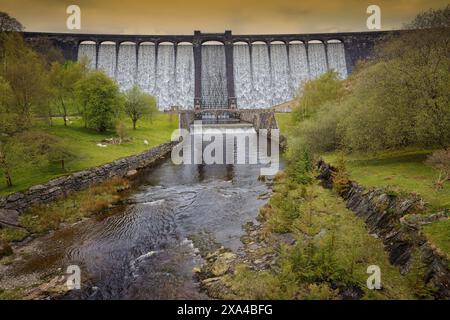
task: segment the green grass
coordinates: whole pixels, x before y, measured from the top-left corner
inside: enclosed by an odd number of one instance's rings
[[[445,220],[437,221],[423,227],[423,230],[427,238],[437,247],[450,259],[450,219]]]
[[[98,184],[91,186],[87,189],[70,195],[49,204],[45,204],[37,205],[29,209],[19,217],[19,224],[30,232],[38,234],[43,234],[49,231],[58,229],[61,223],[73,223],[91,215],[98,213],[107,208],[121,199],[122,195],[120,190],[129,188],[128,180],[119,178],[114,179]]]
[[[289,128],[293,125],[292,122],[291,113],[277,113],[275,114],[279,129],[281,134],[286,135],[289,130]]]
[[[366,187],[392,187],[401,191],[417,193],[429,204],[431,211],[443,208],[450,208],[450,181],[445,182],[443,189],[438,191],[433,188],[433,182],[439,174],[436,170],[424,164],[427,157],[432,151],[430,150],[403,150],[401,151],[394,151],[384,152],[373,155],[363,155],[353,154],[347,155],[347,168],[350,174],[350,178],[360,184]],[[276,117],[280,128],[281,134],[290,135],[290,130],[293,126],[290,113],[277,113]],[[332,163],[336,161],[337,157],[337,153],[331,153],[323,156],[326,161]]]
[[[443,208],[450,208],[450,182],[446,182],[443,189],[438,191],[433,188],[433,181],[438,175],[437,171],[423,163],[431,152],[426,150],[408,150],[406,151],[385,152],[370,156],[368,155],[351,155],[347,156],[347,168],[350,174],[351,179],[366,187],[392,187],[401,191],[417,193],[429,204],[431,211]],[[332,163],[336,160],[337,154],[328,154],[324,156],[325,160]]]
[[[1,289],[0,290],[0,300],[21,300],[23,296],[22,289],[5,290]]]
[[[274,193],[268,205],[261,210],[259,219],[262,223],[263,232],[269,240],[271,234],[289,232],[298,240],[295,246],[281,246],[281,254],[273,270],[263,271],[253,271],[242,264],[230,278],[229,283],[235,295],[225,298],[258,299],[337,299],[337,292],[330,287],[332,283],[339,283],[345,287],[356,285],[363,291],[363,299],[414,299],[420,295],[416,283],[420,278],[420,274],[401,275],[398,269],[390,264],[382,242],[370,235],[363,220],[355,216],[346,206],[343,200],[330,190],[326,190],[316,184],[301,185],[289,180],[286,176],[280,175],[276,180]],[[383,291],[370,291],[365,284],[368,277],[366,268],[372,264],[381,267]]]
[[[8,228],[1,228],[0,231],[0,240],[6,241],[7,242],[16,241],[20,241],[24,239],[28,234],[25,230],[16,228],[10,228],[6,227]]]
[[[7,188],[3,181],[0,182],[0,197],[13,192],[25,190],[34,185],[44,183],[52,179],[62,175],[90,168],[113,161],[117,159],[139,153],[144,151],[169,140],[172,133],[178,126],[178,116],[161,113],[156,114],[152,122],[145,119],[139,121],[136,130],[132,130],[131,121],[126,121],[129,136],[132,140],[129,142],[118,145],[108,145],[107,148],[101,148],[95,145],[104,139],[117,136],[114,131],[109,131],[105,133],[99,133],[93,130],[84,128],[81,119],[75,118],[71,119],[72,123],[68,127],[64,127],[62,119],[54,119],[51,127],[47,125],[38,125],[38,128],[59,137],[78,155],[77,159],[66,164],[66,171],[62,171],[58,165],[54,165],[43,168],[16,168],[13,172],[13,187]],[[144,144],[144,140],[148,141],[149,145]]]

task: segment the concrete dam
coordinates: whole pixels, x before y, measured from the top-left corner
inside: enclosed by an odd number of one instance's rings
[[[27,41],[45,37],[62,50],[66,59],[75,60],[88,57],[91,68],[103,70],[118,82],[121,89],[125,90],[136,84],[144,91],[156,96],[161,111],[176,107],[182,110],[208,110],[265,109],[292,100],[303,81],[316,78],[330,69],[336,70],[341,78],[345,78],[352,70],[357,60],[368,57],[376,42],[393,33],[394,31],[308,34],[272,35],[234,35],[230,30],[223,33],[204,33],[196,30],[193,35],[117,35],[42,33],[23,33]]]

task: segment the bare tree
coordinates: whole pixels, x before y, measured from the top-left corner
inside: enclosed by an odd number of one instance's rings
[[[450,149],[446,149],[444,150],[438,150],[433,152],[426,160],[426,164],[434,168],[439,171],[439,175],[434,182],[435,189],[440,190],[443,188],[445,182],[450,179]]]

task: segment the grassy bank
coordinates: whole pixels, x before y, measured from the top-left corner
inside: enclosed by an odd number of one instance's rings
[[[450,220],[448,219],[446,220],[436,221],[428,225],[423,226],[423,231],[428,240],[436,246],[442,254],[446,255],[450,261]]]
[[[32,207],[20,216],[19,224],[23,229],[11,228],[4,228],[0,229],[0,239],[7,242],[16,241],[20,241],[30,234],[43,234],[51,230],[56,230],[64,223],[73,223],[97,213],[101,212],[120,200],[123,195],[122,192],[130,187],[126,179],[115,178],[109,181],[91,186],[85,190],[71,194],[67,198],[62,198],[49,204],[45,204]]]
[[[450,181],[445,182],[442,190],[436,190],[433,186],[434,179],[438,176],[438,172],[429,166],[425,165],[425,160],[432,150],[412,150],[404,150],[381,152],[374,154],[348,154],[345,156],[346,164],[346,168],[350,176],[350,179],[367,188],[378,188],[382,187],[392,189],[398,192],[417,193],[426,201],[428,210],[431,214],[432,213],[445,208],[450,208]],[[437,221],[423,227],[423,232],[430,242],[434,244],[440,251],[450,257],[450,224],[448,219],[443,221]],[[288,136],[292,135],[291,129],[294,125],[291,119],[291,114],[277,114],[277,119],[282,134]],[[332,164],[336,164],[340,155],[337,153],[329,153],[322,156],[324,160]]]
[[[425,150],[407,150],[405,151],[397,151],[385,152],[374,155],[357,155],[351,154],[346,157],[346,165],[351,179],[366,187],[388,187],[402,191],[417,193],[427,202],[432,210],[437,210],[441,208],[450,208],[450,181],[445,182],[443,190],[435,190],[432,183],[439,173],[432,168],[424,164],[426,157],[432,152]],[[337,154],[328,154],[323,157],[327,162],[336,163]]]
[[[269,238],[274,234],[287,233],[294,237],[297,242],[293,245],[282,245],[277,263],[270,269],[262,272],[254,271],[245,264],[238,266],[234,274],[226,280],[233,293],[229,298],[260,299],[338,299],[348,295],[363,299],[411,299],[426,296],[429,290],[422,285],[422,275],[417,264],[408,275],[401,275],[398,269],[389,263],[382,241],[371,236],[365,226],[364,222],[347,209],[344,202],[333,192],[322,188],[314,181],[310,183],[297,183],[283,173],[276,180],[274,188],[275,192],[268,205],[261,210],[260,217],[264,234]],[[368,277],[367,268],[372,265],[380,267],[382,275],[382,290],[368,290],[366,283]]]
[[[277,113],[275,114],[279,129],[281,134],[286,135],[287,135],[288,132],[290,127],[293,125],[291,118],[291,113]]]
[[[113,160],[142,152],[150,148],[169,140],[172,133],[178,126],[178,116],[161,113],[155,115],[153,121],[147,119],[143,119],[138,122],[138,126],[136,130],[132,130],[132,126],[131,121],[126,121],[127,130],[130,141],[122,144],[111,144],[104,148],[98,147],[97,144],[105,139],[116,137],[115,132],[111,131],[104,133],[99,133],[93,130],[84,128],[82,120],[77,118],[73,118],[68,126],[64,127],[62,119],[53,119],[53,126],[43,125],[38,125],[38,128],[50,134],[60,137],[63,141],[77,156],[74,160],[66,163],[64,172],[57,163],[43,168],[16,168],[13,172],[13,187],[7,188],[2,179],[0,186],[0,197],[13,192],[25,190],[34,185],[44,183],[58,176],[90,168],[113,161]],[[146,139],[148,144],[143,143]]]
[[[435,190],[433,187],[433,181],[438,175],[437,171],[424,163],[428,155],[431,154],[432,150],[412,150],[387,151],[374,154],[350,154],[345,156],[347,169],[351,179],[366,187],[389,187],[401,191],[414,193],[418,193],[429,205],[432,210],[437,210],[443,208],[450,208],[450,181],[445,182],[443,190]],[[290,130],[294,125],[291,119],[291,113],[280,113],[276,115],[281,134],[288,136],[291,134]],[[339,156],[338,152],[323,155],[324,160],[332,164],[336,162]]]

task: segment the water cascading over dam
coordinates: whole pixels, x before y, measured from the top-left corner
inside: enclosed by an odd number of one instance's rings
[[[78,48],[78,59],[84,56],[89,59],[91,68],[101,69],[108,75],[116,80],[122,90],[127,90],[136,84],[144,91],[155,96],[161,110],[175,106],[184,109],[194,109],[194,99],[199,98],[202,109],[221,109],[230,107],[230,97],[236,100],[238,109],[258,109],[267,108],[292,100],[306,80],[315,78],[331,69],[336,70],[342,78],[348,77],[347,62],[343,43],[339,41],[329,41],[325,43],[316,40],[306,43],[299,41],[284,42],[274,41],[269,43],[263,42],[256,42],[249,44],[245,42],[236,42],[231,45],[231,55],[227,53],[225,44],[200,44],[200,59],[195,58],[194,44],[188,43],[156,43],[145,42],[138,44],[129,42],[115,43],[103,42],[99,44],[97,53],[95,44],[81,42]],[[196,79],[196,69],[200,71],[199,80]],[[201,65],[196,68],[196,63]]]
[[[202,107],[206,109],[223,108],[228,105],[227,82],[225,50],[224,45],[204,45],[202,48],[202,67],[201,71]]]

